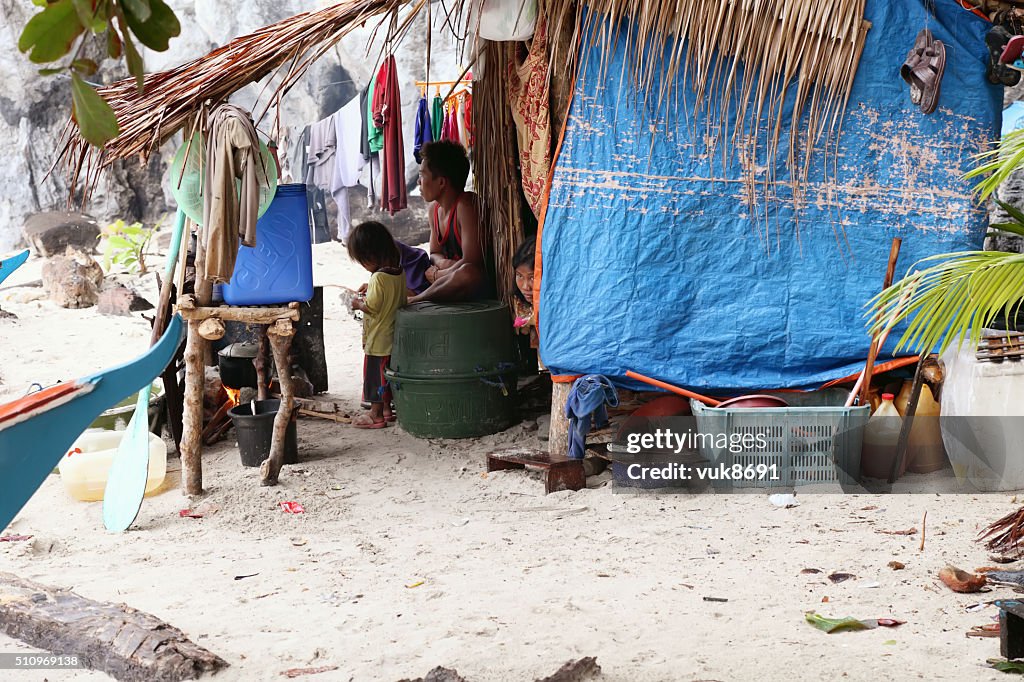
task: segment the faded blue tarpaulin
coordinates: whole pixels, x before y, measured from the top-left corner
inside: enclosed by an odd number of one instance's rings
[[[616,50],[606,55],[585,36],[581,43],[581,68],[561,153],[557,163],[542,238],[543,265],[539,315],[542,362],[558,374],[602,374],[630,386],[622,377],[627,368],[681,385],[709,390],[812,386],[857,371],[867,353],[864,305],[880,289],[893,236],[903,238],[897,277],[923,256],[981,246],[987,218],[961,175],[972,166],[971,158],[999,135],[1002,88],[987,84],[984,36],[990,25],[948,0],[935,0],[936,14],[929,16],[921,0],[868,0],[866,17],[872,24],[843,121],[837,155],[816,153],[796,211],[785,165],[793,89],[791,85],[775,172],[775,199],[750,212],[737,162],[723,171],[721,145],[713,156],[702,151],[707,119],[691,120],[693,87],[676,79],[676,114],[656,113],[658,94],[638,102],[631,80],[632,57],[622,67],[629,26],[622,25]],[[926,117],[913,105],[899,69],[919,30],[927,25],[946,46],[947,59],[937,111]],[[890,358],[899,328],[879,358]],[[763,184],[769,167],[762,158],[757,179]],[[649,54],[645,69],[660,61]],[[592,30],[606,30],[597,19]]]

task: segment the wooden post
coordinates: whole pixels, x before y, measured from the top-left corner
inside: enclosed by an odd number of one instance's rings
[[[568,452],[568,443],[569,421],[565,416],[565,406],[572,387],[572,383],[552,381],[552,395],[548,447],[550,456],[566,456]]]
[[[874,365],[881,344],[876,344],[873,334],[864,372],[860,395],[860,405],[868,404],[868,398]],[[892,284],[902,241],[899,237],[893,238],[884,281],[882,291],[887,290]]]
[[[257,376],[257,400],[262,401],[268,399],[269,393],[270,374],[268,364],[267,331],[267,327],[261,327],[259,331],[258,349],[255,361],[255,365]]]
[[[205,378],[205,358],[207,342],[199,333],[200,321],[190,320],[188,324],[188,335],[185,354],[185,387],[181,449],[182,482],[184,494],[202,495],[201,434],[203,427],[203,398]]]
[[[283,462],[286,431],[291,420],[294,407],[294,395],[289,358],[289,350],[295,332],[290,321],[278,320],[267,331],[277,370],[281,391],[281,404],[274,423],[270,455],[261,465],[261,486],[276,486]]]
[[[205,250],[201,237],[197,243],[195,263],[196,272],[195,299],[183,296],[177,310],[189,321],[185,355],[185,372],[186,380],[184,400],[182,439],[180,453],[181,459],[183,492],[188,495],[199,495],[203,493],[201,460],[203,420],[203,405],[206,359],[210,343],[200,335],[199,328],[202,319],[197,316],[191,317],[182,309],[197,305],[209,305],[212,298],[212,284],[205,281]]]

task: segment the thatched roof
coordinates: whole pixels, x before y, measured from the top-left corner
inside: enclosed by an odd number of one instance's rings
[[[854,77],[868,27],[863,18],[865,0],[591,0],[589,22],[600,16],[622,21],[618,30],[627,31],[628,50],[632,55],[632,75],[642,93],[662,104],[669,102],[675,74],[684,69],[696,87],[696,112],[727,111],[734,84],[740,86],[741,95],[734,104],[738,121],[746,121],[748,110],[774,132],[768,149],[778,140],[785,89],[776,86],[777,80],[797,79],[797,113],[810,110],[807,140],[816,140],[825,130],[835,131]],[[375,17],[383,17],[389,39],[400,39],[417,13],[429,6],[426,0],[350,0],[319,11],[300,14],[239,38],[205,56],[175,68],[146,76],[142,94],[130,78],[100,90],[113,106],[122,133],[99,151],[89,146],[69,121],[60,155],[73,185],[84,184],[87,193],[99,172],[114,161],[140,155],[144,159],[207,107],[225,101],[233,92],[278,70],[266,99],[267,106],[296,82],[308,65],[355,28]],[[577,5],[569,0],[540,0],[541,10],[548,15],[553,36],[569,25],[579,37],[587,27],[578,25]],[[574,66],[579,44],[562,45],[552,44],[552,64]],[[651,59],[650,45],[669,50],[668,65]],[[602,30],[594,36],[610,48],[619,36]],[[451,14],[462,17],[471,0],[455,0]],[[744,133],[742,125],[723,139],[735,144]],[[797,164],[795,135],[789,151],[790,166]],[[721,92],[724,99],[714,107],[708,105],[712,93]],[[398,9],[408,4],[411,11],[398,21]]]

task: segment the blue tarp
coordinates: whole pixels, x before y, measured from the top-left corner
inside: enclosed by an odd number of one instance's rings
[[[677,111],[636,100],[625,50],[628,27],[623,25],[615,52],[605,55],[584,36],[579,74],[561,154],[556,165],[542,238],[543,265],[539,316],[542,360],[556,374],[600,373],[618,380],[628,368],[681,385],[709,390],[812,386],[857,371],[868,349],[863,306],[881,287],[893,236],[904,239],[896,276],[927,255],[981,247],[987,218],[961,175],[972,166],[971,158],[999,135],[1002,89],[987,83],[984,36],[990,25],[947,0],[936,0],[936,15],[929,15],[920,0],[868,0],[866,17],[872,24],[843,121],[837,157],[817,153],[797,211],[787,185],[778,185],[778,199],[752,215],[743,196],[737,164],[722,170],[721,153],[701,154],[703,121],[693,122],[686,113],[693,100],[691,85],[677,79]],[[925,116],[913,105],[898,71],[919,30],[927,25],[946,46],[947,61],[937,111]],[[784,182],[788,130],[783,131],[775,179]],[[889,357],[899,333],[893,333],[881,358]]]

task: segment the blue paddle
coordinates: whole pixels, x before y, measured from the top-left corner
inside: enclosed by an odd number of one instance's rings
[[[15,255],[0,260],[0,284],[11,274],[26,261],[29,255],[29,248]]]
[[[108,531],[124,531],[134,522],[141,507],[148,478],[149,454],[149,404],[152,386],[151,381],[139,393],[134,413],[126,429],[110,469],[104,493],[103,508],[104,525]],[[169,289],[177,260],[186,217],[180,207],[177,212],[169,248],[162,287]],[[165,305],[167,298],[161,294],[160,306]],[[158,309],[158,321],[161,316]]]

